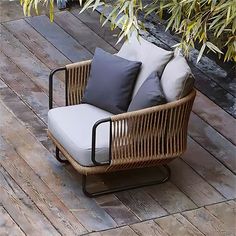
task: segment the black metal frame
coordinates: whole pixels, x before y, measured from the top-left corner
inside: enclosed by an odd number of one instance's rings
[[[111,151],[112,133],[112,123],[111,118],[105,118],[107,119],[102,119],[98,121],[93,125],[92,132],[92,146],[91,155],[91,159],[94,164],[94,165],[98,166],[105,165],[109,165],[111,162]],[[109,134],[109,161],[107,162],[100,162],[96,161],[96,131],[98,126],[103,123],[107,123],[108,122],[110,123]]]
[[[144,187],[161,184],[169,180],[171,175],[171,170],[168,165],[163,165],[166,171],[166,173],[163,177],[163,178],[153,181],[148,182],[141,184],[136,184],[119,187],[108,189],[96,192],[89,192],[87,189],[87,177],[86,175],[82,175],[82,189],[84,194],[88,197],[92,198],[102,196],[108,194],[110,194],[127,190],[130,190],[139,188]]]
[[[105,165],[109,165],[111,161],[111,156],[112,128],[112,123],[110,118],[105,118],[107,119],[102,119],[96,122],[93,127],[92,130],[92,142],[91,159],[94,164],[94,165],[98,166]],[[103,162],[103,163],[96,161],[96,131],[98,126],[103,123],[107,123],[105,122],[110,122],[110,127],[109,154],[109,161],[107,162]],[[59,72],[60,71],[65,71],[65,100],[66,100],[65,104],[67,107],[68,103],[68,79],[67,81],[68,76],[68,72],[66,69],[66,67],[61,67],[51,71],[49,77],[49,110],[53,108],[53,80],[55,73]],[[59,148],[57,146],[55,151],[56,153],[56,158],[59,162],[64,163],[68,163],[68,160],[61,159],[59,154],[60,152]]]
[[[91,159],[95,166],[99,166],[108,165],[111,163],[111,153],[112,131],[112,122],[111,118],[105,118],[107,119],[102,119],[96,122],[93,127],[92,130],[92,142]],[[114,193],[122,191],[134,189],[142,187],[160,184],[165,182],[169,180],[171,174],[171,170],[170,169],[167,165],[163,165],[166,171],[166,173],[162,179],[159,179],[155,181],[148,182],[141,184],[137,184],[125,186],[114,188],[104,190],[96,192],[89,192],[87,189],[87,177],[86,175],[82,175],[82,189],[85,195],[91,198],[91,197],[95,197],[102,196],[102,195]],[[96,138],[97,128],[100,124],[110,122],[110,128],[109,149],[109,161],[107,162],[98,162],[96,159]],[[65,71],[65,87],[66,107],[68,104],[68,92],[67,85],[68,87],[67,78],[68,77],[66,67],[62,67],[56,69],[52,71],[51,72],[49,76],[49,109],[53,109],[53,77],[56,72],[61,71]],[[69,163],[69,161],[65,159],[61,159],[60,156],[60,151],[58,147],[56,145],[56,159],[61,163]]]
[[[56,155],[56,159],[61,163],[64,163],[69,164],[69,161],[66,159],[61,159],[60,156],[60,150],[56,145],[56,150],[55,151]]]
[[[66,67],[61,67],[59,68],[58,68],[54,70],[51,71],[49,77],[49,110],[53,108],[53,77],[55,73],[61,71],[65,71],[66,73]],[[67,76],[65,76],[66,92],[65,90],[67,96]],[[67,97],[66,95],[66,99],[67,101]]]

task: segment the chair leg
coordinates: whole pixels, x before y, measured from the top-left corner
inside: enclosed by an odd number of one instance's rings
[[[59,162],[64,163],[69,163],[69,161],[65,159],[61,159],[60,156],[60,151],[58,147],[56,147],[56,158]]]
[[[165,167],[165,172],[166,172],[163,178],[153,181],[144,183],[142,184],[138,184],[125,186],[114,188],[109,189],[96,192],[88,192],[87,189],[87,177],[86,175],[82,175],[82,189],[84,193],[86,196],[91,198],[100,196],[104,195],[118,192],[128,190],[144,187],[154,185],[160,184],[165,182],[169,180],[171,174],[171,170],[170,169],[167,165],[163,165],[164,169]]]

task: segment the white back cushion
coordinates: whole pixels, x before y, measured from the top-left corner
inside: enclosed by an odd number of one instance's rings
[[[194,83],[194,78],[186,60],[180,53],[176,53],[174,57],[166,66],[161,77],[161,83],[163,90],[163,91],[168,102],[174,101],[179,99],[187,95],[193,89]]]
[[[137,79],[133,93],[133,98],[141,86],[142,84],[153,71],[157,71],[159,75],[161,75],[165,66],[168,62],[173,56],[173,52],[162,49],[140,37],[137,40],[137,37],[134,33],[127,42],[126,41],[120,50],[117,54],[117,56],[119,56],[128,60],[137,61],[143,62],[142,63],[141,70]]]

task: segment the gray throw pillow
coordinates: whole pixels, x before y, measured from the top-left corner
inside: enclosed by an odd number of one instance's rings
[[[159,78],[157,72],[152,72],[149,76],[143,83],[139,89],[137,93],[132,100],[129,106],[128,111],[132,111],[146,108],[159,105],[166,103],[165,95],[164,95]]]
[[[126,112],[130,103],[132,96],[133,89],[141,66],[141,62],[131,61],[122,58],[111,54],[106,52],[99,48],[97,48],[94,55],[91,66],[90,78],[89,78],[82,102],[90,104],[115,114]]]

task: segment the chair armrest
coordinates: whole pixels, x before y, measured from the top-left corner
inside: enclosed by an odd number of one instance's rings
[[[92,131],[92,151],[91,159],[96,166],[101,165],[109,165],[108,169],[114,169],[122,166],[125,168],[138,167],[144,163],[152,165],[154,163],[171,160],[176,157],[181,155],[186,150],[187,136],[187,130],[189,118],[194,100],[197,92],[194,89],[190,94],[180,100],[161,105],[140,110],[111,116],[109,118],[100,120],[94,124]],[[109,157],[109,161],[105,163],[100,163],[96,161],[95,152],[96,154],[96,130],[99,125],[106,122],[110,124]]]
[[[68,105],[75,105],[81,103],[81,102],[86,85],[87,85],[87,81],[89,76],[91,65],[91,60],[87,60],[89,61],[85,61],[69,64],[64,67],[61,67],[51,71],[50,75],[49,76],[49,109],[53,109],[53,79],[55,74],[60,71],[65,71],[65,100],[66,100],[65,104]]]
[[[187,140],[187,131],[189,118],[196,93],[194,89],[190,94],[180,100],[157,106],[136,111],[115,115],[111,117],[112,130],[111,133],[111,155],[110,168],[114,168],[121,165],[130,167],[136,165],[136,167],[141,163],[155,163],[164,159],[172,159],[182,154],[186,150]]]
[[[66,68],[65,67],[62,67],[55,69],[50,72],[49,79],[49,109],[52,109],[53,107],[53,82],[54,74],[55,74],[60,71],[66,71]]]

